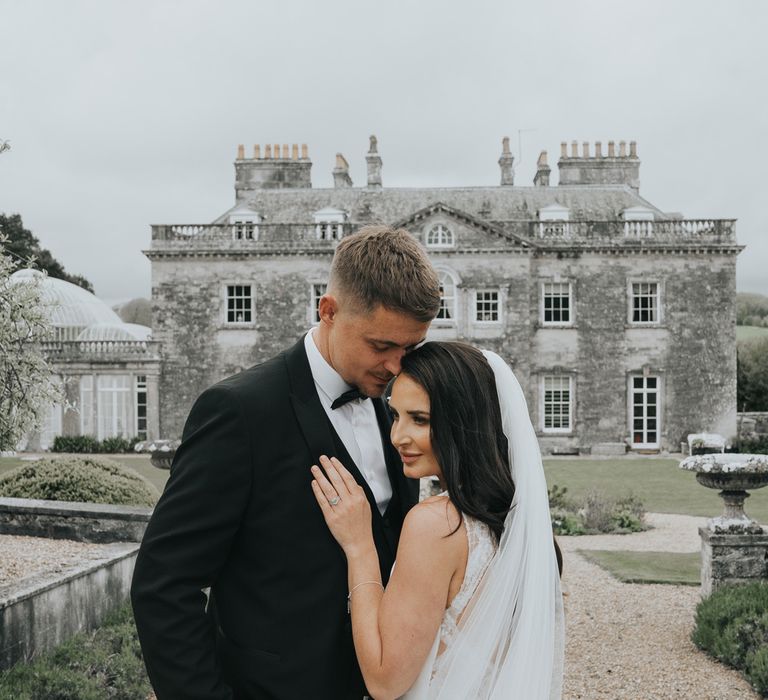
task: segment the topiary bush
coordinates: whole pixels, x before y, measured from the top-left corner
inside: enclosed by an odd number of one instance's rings
[[[698,604],[692,639],[697,646],[719,660],[742,671],[758,692],[768,698],[768,581],[759,581],[754,583],[722,587]]]
[[[120,505],[139,505],[152,506],[160,496],[154,486],[140,475],[107,458],[97,457],[63,457],[45,459],[25,464],[0,476],[0,497],[28,498],[37,499],[101,503]]]

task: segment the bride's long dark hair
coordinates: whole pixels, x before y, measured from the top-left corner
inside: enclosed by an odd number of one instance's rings
[[[468,515],[487,524],[498,541],[501,537],[515,491],[509,463],[507,438],[504,434],[494,374],[482,353],[472,346],[458,342],[429,342],[403,357],[401,371],[423,387],[430,399],[430,421],[432,446],[443,475],[443,481],[449,497],[461,515]]]

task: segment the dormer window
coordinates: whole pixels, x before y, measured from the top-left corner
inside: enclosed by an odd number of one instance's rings
[[[315,231],[315,235],[318,240],[331,241],[338,241],[344,236],[344,226],[347,216],[344,211],[329,207],[314,213]]]
[[[434,226],[428,231],[426,238],[426,246],[430,248],[450,248],[455,246],[455,239],[453,231],[444,224],[441,223]]]
[[[259,225],[261,218],[257,212],[247,211],[233,211],[229,217],[229,222],[231,226],[233,240],[239,240],[254,241],[258,240],[259,232]]]
[[[624,209],[620,216],[624,222],[624,235],[631,238],[641,238],[653,236],[653,228],[654,212],[647,208],[638,206]]]
[[[569,219],[570,215],[569,209],[558,204],[554,204],[541,208],[538,212],[539,223],[538,224],[538,233],[539,237],[568,237],[570,233]]]

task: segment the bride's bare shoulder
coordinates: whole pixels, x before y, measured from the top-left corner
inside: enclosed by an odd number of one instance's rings
[[[407,514],[403,527],[403,535],[418,536],[433,539],[442,539],[461,529],[462,522],[458,511],[447,495],[438,495],[425,499],[413,507]]]

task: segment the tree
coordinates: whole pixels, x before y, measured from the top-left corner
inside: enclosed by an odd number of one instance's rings
[[[737,344],[737,376],[738,408],[742,411],[768,411],[768,338],[747,341]]]
[[[14,282],[9,279],[15,267],[14,261],[4,250],[5,241],[0,237],[0,450],[13,450],[24,436],[38,429],[48,408],[60,399],[59,391],[53,381],[52,372],[44,356],[41,343],[49,334],[49,320],[41,301],[39,281]]]
[[[142,298],[137,298],[131,300],[120,306],[114,309],[123,322],[138,324],[151,327],[151,303],[148,299]]]
[[[16,267],[19,263],[29,265],[33,260],[35,269],[44,270],[49,276],[67,281],[93,292],[93,287],[87,279],[80,275],[71,275],[66,272],[63,266],[52,254],[49,250],[41,247],[38,239],[28,230],[23,225],[21,216],[17,214],[9,215],[0,214],[0,234],[6,238],[5,244],[6,252],[16,259]]]
[[[738,293],[736,299],[737,325],[748,326],[768,326],[768,296],[751,293]]]

